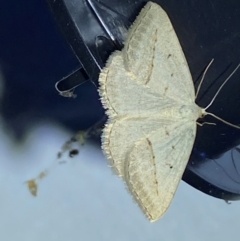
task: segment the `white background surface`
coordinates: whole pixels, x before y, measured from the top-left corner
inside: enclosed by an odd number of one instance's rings
[[[229,205],[223,201],[208,196],[181,182],[179,189],[170,208],[164,217],[159,222],[151,223],[147,220],[126,190],[121,180],[113,175],[99,147],[89,143],[80,148],[80,154],[73,158],[62,157],[68,163],[57,165],[40,183],[37,197],[31,196],[24,182],[50,166],[56,159],[57,154],[63,144],[72,134],[48,124],[36,128],[30,131],[25,141],[19,145],[14,144],[11,140],[9,132],[0,131],[0,216],[0,240],[7,241],[44,241],[117,240],[135,241],[160,240],[169,241],[173,240],[196,241],[201,240],[222,241],[239,238],[240,218],[240,202],[234,202]]]

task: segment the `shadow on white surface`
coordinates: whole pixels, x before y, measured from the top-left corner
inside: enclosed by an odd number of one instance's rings
[[[195,240],[222,240],[238,238],[239,234],[238,230],[239,226],[240,202],[235,202],[229,205],[222,201],[203,194],[182,182],[170,208],[163,218],[159,222],[151,223],[147,220],[126,190],[122,181],[113,174],[99,147],[93,145],[89,143],[80,148],[80,153],[73,158],[62,157],[67,163],[57,165],[40,183],[37,197],[33,197],[27,188],[25,181],[36,176],[40,172],[51,165],[64,142],[72,135],[51,124],[32,129],[25,141],[20,147],[13,144],[9,137],[9,133],[5,133],[1,128],[0,135],[0,188],[1,192],[0,213],[0,240],[9,241],[21,240],[28,241],[47,241],[112,240],[116,241],[151,240]]]

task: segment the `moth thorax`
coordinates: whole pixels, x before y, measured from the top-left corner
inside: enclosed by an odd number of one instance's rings
[[[196,121],[198,119],[202,112],[202,110],[199,106],[194,103],[195,104],[188,105],[184,105],[180,106],[180,109],[179,107],[178,112],[179,118],[190,120],[192,120]]]

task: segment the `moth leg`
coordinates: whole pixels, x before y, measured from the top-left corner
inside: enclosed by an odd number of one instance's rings
[[[216,125],[216,123],[206,122],[201,123],[197,122],[196,121],[197,125],[202,126],[205,124],[214,125]]]

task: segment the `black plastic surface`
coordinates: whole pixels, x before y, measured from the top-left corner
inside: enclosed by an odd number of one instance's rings
[[[240,21],[240,3],[233,1],[216,1],[206,2],[190,1],[154,1],[161,5],[169,15],[180,41],[190,67],[195,85],[197,85],[200,75],[211,59],[216,58],[207,74],[197,102],[202,107],[207,105],[222,82],[240,61],[240,33],[238,25]],[[97,81],[96,72],[91,68],[102,68],[108,56],[113,50],[121,48],[127,29],[146,1],[120,1],[99,1],[91,0],[87,1],[65,0],[66,9],[86,48],[92,56],[93,60],[85,62],[84,52],[79,52],[80,46],[75,50],[70,36],[66,34],[68,40],[92,81]],[[239,199],[240,195],[240,178],[238,170],[240,166],[237,162],[239,155],[234,158],[230,155],[234,151],[234,147],[240,143],[240,131],[226,125],[210,117],[205,117],[206,121],[215,122],[217,126],[208,126],[198,127],[198,133],[191,157],[183,179],[191,185],[210,195],[227,200]],[[227,84],[217,98],[210,111],[235,124],[240,123],[240,113],[236,110],[240,108],[239,92],[240,88],[240,72],[238,71]],[[54,2],[50,1],[54,12],[57,13]],[[100,46],[98,43],[99,39],[103,39]],[[105,55],[98,54],[105,51]]]

